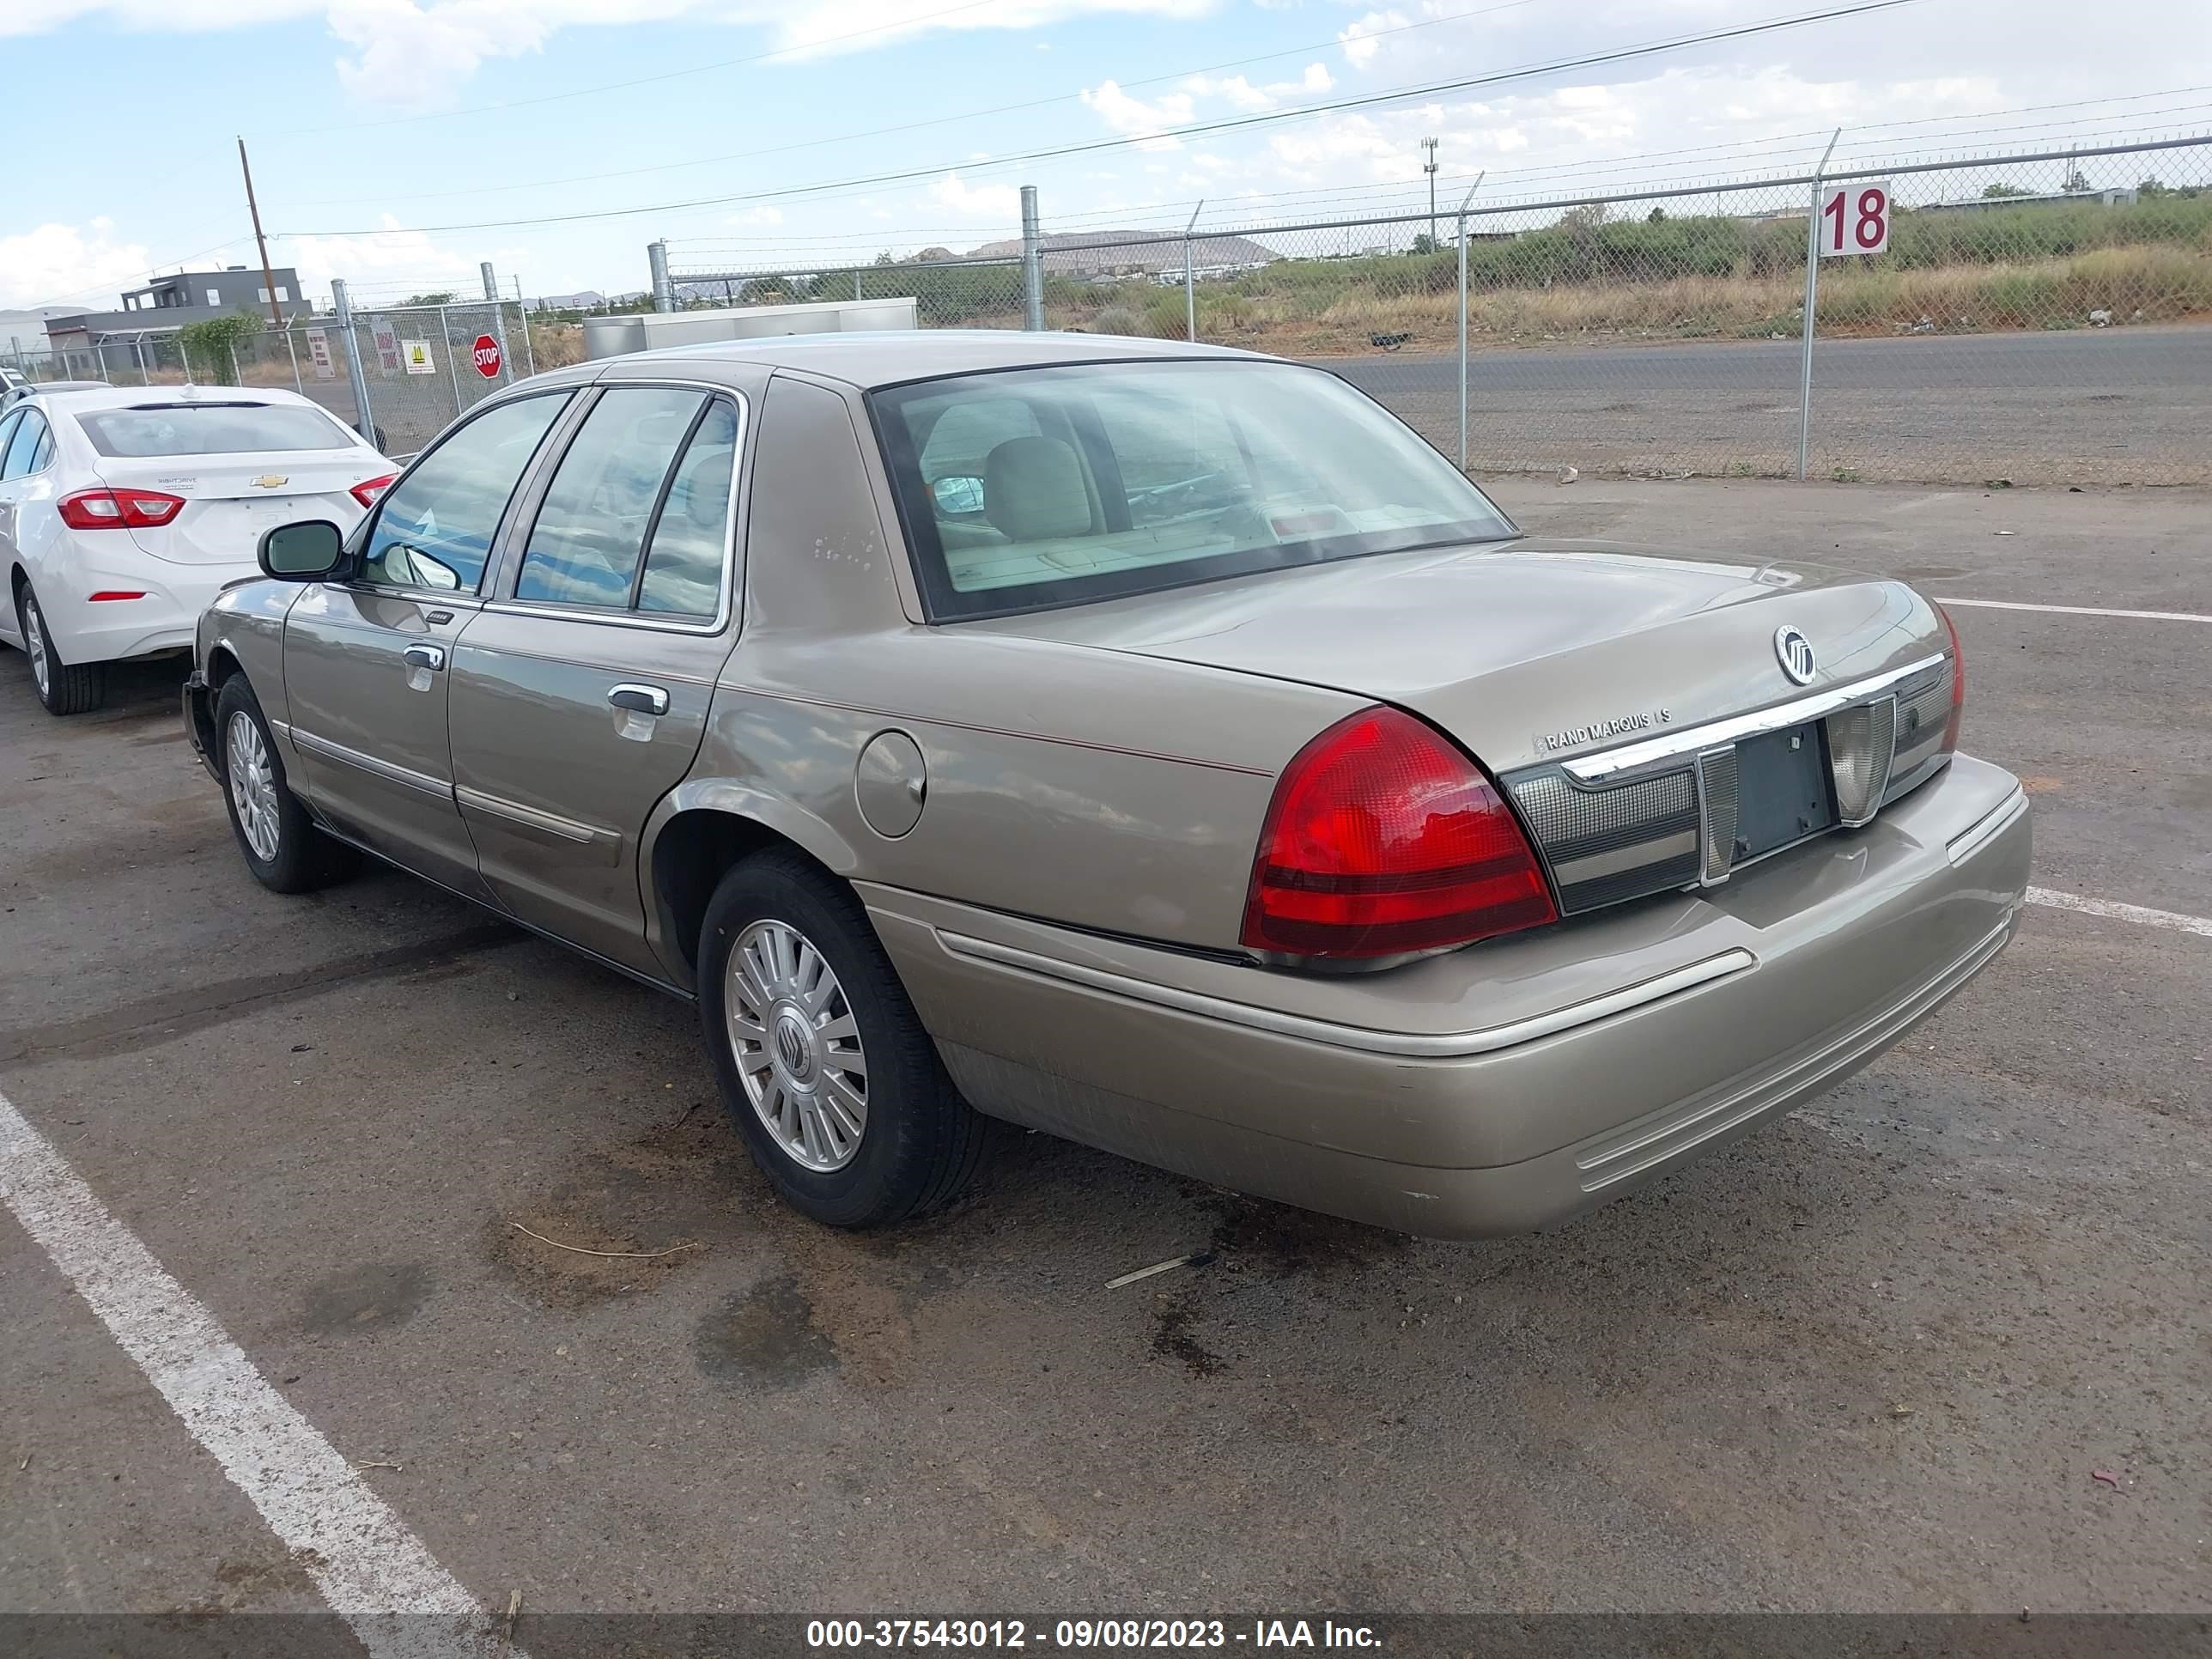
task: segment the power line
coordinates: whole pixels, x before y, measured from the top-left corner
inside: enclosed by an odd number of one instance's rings
[[[1079,101],[1090,88],[1076,91],[859,131],[756,149],[588,174],[398,197],[380,196],[309,199],[289,204],[297,207],[437,200],[609,180],[779,155]],[[1115,83],[1124,88],[1148,87],[1331,49],[1346,43],[1340,38]],[[1381,29],[1356,37],[1366,41],[1537,4],[1540,0],[1505,0],[1499,3]]]
[[[1302,106],[968,161],[946,163],[847,179],[628,208],[427,226],[386,227],[292,233],[330,236],[363,235],[398,230],[416,234],[610,220],[865,188],[930,177],[949,171],[983,172],[1009,166],[1283,122],[1623,61],[1663,52],[1923,3],[1923,0],[1859,0],[1859,3],[1731,27],[1483,75]]]

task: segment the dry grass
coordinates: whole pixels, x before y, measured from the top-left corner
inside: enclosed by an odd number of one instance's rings
[[[2113,324],[2212,317],[2212,248],[2167,245],[2101,248],[2071,257],[1901,270],[1832,264],[1822,271],[1819,329],[1826,336],[2060,329],[2091,326],[2091,312],[2106,311]],[[1803,282],[1796,275],[1707,276],[1479,291],[1470,298],[1469,343],[1484,348],[1578,338],[1756,338],[1796,334]],[[1456,348],[1456,294],[1401,290],[1362,281],[1329,289],[1316,284],[1284,285],[1247,295],[1226,285],[1200,289],[1200,337],[1289,356],[1370,353],[1375,333],[1411,333],[1405,349],[1441,353]],[[1151,305],[1133,318],[1125,309],[1113,321],[1168,338],[1182,334],[1182,295],[1171,306]],[[1095,319],[1071,312],[1057,325],[1097,326]]]

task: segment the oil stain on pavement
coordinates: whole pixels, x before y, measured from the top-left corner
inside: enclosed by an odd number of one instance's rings
[[[695,1333],[695,1353],[702,1373],[724,1386],[780,1389],[794,1386],[817,1372],[837,1367],[836,1345],[816,1325],[813,1304],[790,1273],[771,1274],[705,1316]]]
[[[302,1327],[316,1335],[347,1334],[393,1328],[407,1320],[418,1310],[432,1288],[431,1275],[426,1267],[412,1263],[368,1263],[343,1271],[310,1287],[306,1296]]]

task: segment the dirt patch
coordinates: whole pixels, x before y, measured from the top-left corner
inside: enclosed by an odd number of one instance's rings
[[[1196,1194],[1198,1203],[1214,1211],[1218,1218],[1211,1239],[1223,1272],[1254,1273],[1277,1279],[1358,1272],[1405,1256],[1416,1243],[1409,1237],[1315,1212],[1205,1188]]]
[[[695,1332],[694,1353],[702,1373],[723,1385],[789,1389],[819,1371],[836,1368],[840,1357],[835,1342],[816,1324],[814,1305],[792,1274],[771,1275],[702,1318]]]
[[[281,1559],[227,1559],[218,1562],[213,1575],[218,1589],[216,1599],[228,1611],[246,1610],[256,1602],[276,1597],[306,1598],[312,1603],[319,1600],[319,1592],[310,1571],[323,1559],[316,1551],[305,1549],[289,1553]]]
[[[301,1324],[307,1332],[319,1335],[347,1334],[391,1328],[406,1322],[418,1310],[433,1288],[428,1267],[414,1263],[370,1263],[347,1269],[310,1287],[306,1296]]]
[[[1157,1316],[1157,1327],[1151,1346],[1156,1358],[1181,1363],[1190,1376],[1201,1378],[1214,1376],[1225,1369],[1226,1360],[1201,1344],[1190,1331],[1195,1312],[1187,1303],[1161,1306]]]

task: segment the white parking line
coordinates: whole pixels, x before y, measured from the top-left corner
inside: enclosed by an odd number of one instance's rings
[[[2032,886],[2025,893],[2029,903],[2205,936],[2212,938],[2212,920],[2112,901],[2097,899]]]
[[[2212,623],[2212,614],[2104,608],[1953,598],[1939,595],[1932,595],[1941,605],[2034,612],[2205,623]]]
[[[374,1659],[505,1659],[521,1651],[501,1638],[483,1609],[337,1451],[260,1374],[212,1316],[102,1205],[50,1143],[0,1094],[0,1198],[289,1550]]]

